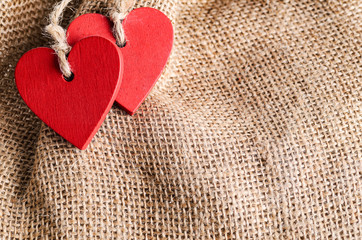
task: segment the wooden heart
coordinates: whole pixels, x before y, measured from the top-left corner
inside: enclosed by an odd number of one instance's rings
[[[129,113],[133,115],[147,96],[159,78],[166,64],[172,49],[173,41],[173,29],[172,24],[168,17],[158,10],[151,8],[139,8],[132,11],[123,22],[123,25],[127,42],[126,46],[120,49],[124,59],[124,73],[121,88],[116,99],[120,106],[124,108]],[[99,14],[86,14],[76,18],[70,25],[67,33],[69,45],[72,45],[84,37],[95,35],[104,37],[114,42],[116,41],[112,34],[112,24],[109,19]]]
[[[69,54],[68,60],[71,66],[74,76],[72,81],[66,81],[59,69],[57,57],[54,51],[48,48],[37,48],[29,51],[22,56],[16,67],[15,74],[16,84],[20,94],[25,102],[34,113],[43,121],[56,132],[78,148],[82,150],[86,148],[104,120],[112,105],[120,88],[123,71],[123,62],[121,54],[115,44],[107,39],[96,36],[83,39],[75,44]]]

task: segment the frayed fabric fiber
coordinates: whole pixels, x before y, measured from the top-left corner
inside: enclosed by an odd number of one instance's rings
[[[4,0],[0,5],[0,239],[362,239],[361,160],[362,156],[361,59],[362,37],[362,7],[360,1],[315,1],[175,0],[163,1],[159,0],[137,1],[134,7],[151,7],[161,10],[171,19],[175,32],[174,48],[165,70],[152,92],[134,116],[130,116],[115,104],[86,151],[78,150],[45,125],[31,112],[18,94],[14,79],[14,69],[20,56],[32,48],[52,45],[51,41],[44,33],[44,28],[48,23],[48,17],[56,1],[52,0]],[[77,15],[94,12],[107,14],[114,5],[113,1],[98,0],[84,1],[73,1],[66,12],[62,23],[65,28]]]

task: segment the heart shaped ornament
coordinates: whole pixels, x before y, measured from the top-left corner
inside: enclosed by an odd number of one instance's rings
[[[20,94],[25,102],[34,113],[51,128],[60,135],[79,149],[85,150],[102,123],[113,104],[120,87],[123,70],[123,60],[120,52],[114,43],[102,37],[95,36],[93,37],[85,38],[74,44],[68,58],[74,77],[71,81],[67,81],[63,76],[59,68],[57,56],[53,50],[49,48],[37,48],[29,51],[22,56],[16,67],[15,74],[16,84]]]
[[[159,78],[167,62],[171,52],[173,44],[173,27],[171,22],[166,15],[158,10],[151,8],[139,8],[130,12],[123,22],[123,27],[127,41],[126,46],[119,48],[124,58],[124,73],[120,90],[116,99],[117,103],[130,114],[133,115],[147,96]],[[112,33],[112,22],[106,17],[99,14],[85,14],[75,19],[70,25],[67,32],[68,44],[73,45],[81,39],[92,35],[106,38],[115,43],[116,41]]]

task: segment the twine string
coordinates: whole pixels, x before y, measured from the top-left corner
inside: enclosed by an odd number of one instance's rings
[[[71,48],[67,41],[66,34],[66,30],[60,26],[60,22],[62,18],[65,9],[71,0],[62,0],[60,3],[56,4],[54,8],[49,17],[50,19],[50,24],[45,27],[45,31],[51,36],[54,41],[52,48],[56,53],[58,57],[59,65],[61,71],[66,78],[71,77],[72,73],[70,65],[67,59],[67,54],[70,52]]]
[[[120,47],[124,47],[126,44],[126,38],[123,27],[122,23],[129,11],[134,5],[135,4],[135,0],[120,0],[118,1],[116,0],[115,5],[115,6],[110,12],[110,18],[112,21],[114,25],[113,26],[113,34],[116,39],[116,44]]]
[[[72,72],[71,67],[67,59],[67,54],[71,51],[71,46],[67,43],[66,31],[60,24],[65,9],[72,0],[63,0],[54,6],[54,8],[49,17],[51,23],[45,27],[45,31],[49,34],[54,41],[53,45],[51,46],[57,55],[60,69],[65,78],[69,78],[72,76]],[[129,11],[133,6],[136,0],[116,0],[115,5],[110,11],[109,15],[114,25],[113,28],[113,34],[116,40],[116,44],[121,47],[124,47],[126,43],[126,38],[122,24]]]

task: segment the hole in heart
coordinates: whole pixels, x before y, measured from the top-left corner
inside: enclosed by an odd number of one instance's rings
[[[126,42],[122,44],[117,44],[116,42],[116,44],[118,47],[123,48],[127,45],[127,42]]]
[[[71,82],[74,78],[74,74],[73,71],[69,77],[63,76],[64,80],[68,82]]]

